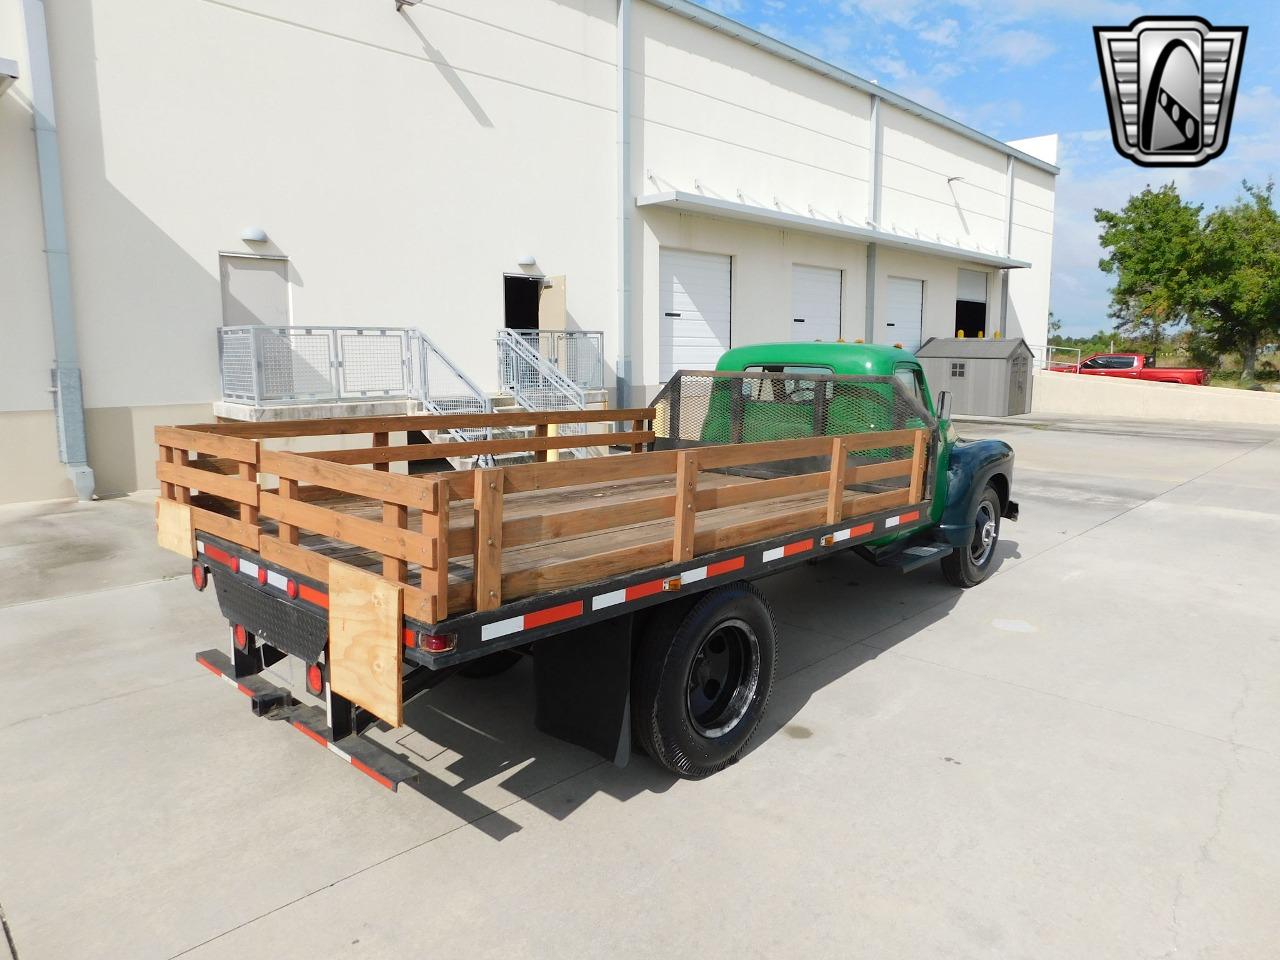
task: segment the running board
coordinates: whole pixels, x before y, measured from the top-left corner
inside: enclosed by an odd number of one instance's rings
[[[909,547],[889,555],[877,557],[875,561],[876,565],[908,573],[951,554],[954,548],[947,544],[928,544]]]
[[[205,650],[196,655],[197,662],[250,698],[254,714],[276,720],[285,720],[315,743],[324,747],[389,790],[396,791],[399,784],[417,778],[420,771],[381,746],[355,734],[333,743],[324,708],[299,703],[289,691],[270,683],[258,675],[236,679],[231,659],[220,650]]]

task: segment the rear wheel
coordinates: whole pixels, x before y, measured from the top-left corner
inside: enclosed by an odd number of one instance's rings
[[[711,591],[691,607],[676,608],[671,616],[655,616],[639,645],[633,676],[633,735],[637,744],[666,769],[688,779],[701,779],[736,761],[749,742],[764,713],[772,687],[776,663],[776,642],[772,615],[763,597],[744,581]]]
[[[958,547],[941,561],[942,571],[947,580],[954,585],[965,588],[977,585],[987,578],[998,546],[1001,506],[999,495],[991,485],[987,485],[974,511],[971,539],[967,545]]]

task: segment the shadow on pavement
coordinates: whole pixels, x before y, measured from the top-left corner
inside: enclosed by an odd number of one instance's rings
[[[641,793],[663,793],[677,780],[639,752],[621,769],[591,753],[534,729],[534,672],[527,658],[506,673],[485,679],[453,678],[406,708],[405,727],[374,736],[421,771],[416,783],[404,784],[491,838],[502,841],[521,827],[500,812],[504,806],[522,801],[557,819],[564,819],[597,792],[623,802]],[[792,722],[814,693],[948,615],[964,591],[946,584],[936,564],[907,575],[872,566],[847,550],[757,582],[773,609],[779,643],[778,672],[769,708],[743,759],[780,732],[805,736]],[[1009,560],[1020,557],[1017,542],[1005,540],[999,544],[993,575]],[[582,779],[583,791],[556,791],[549,789],[594,768],[594,776]]]

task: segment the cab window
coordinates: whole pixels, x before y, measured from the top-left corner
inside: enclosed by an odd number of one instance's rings
[[[751,378],[742,380],[743,397],[752,400],[779,402],[812,403],[815,395],[813,375],[830,375],[833,371],[828,367],[803,365],[770,364],[745,367],[744,372],[756,374],[778,374],[762,379]],[[823,385],[826,395],[830,399],[832,385],[830,381],[824,381]]]
[[[907,393],[923,405],[924,401],[920,379],[920,371],[913,367],[901,365],[895,368],[894,376],[902,385]]]

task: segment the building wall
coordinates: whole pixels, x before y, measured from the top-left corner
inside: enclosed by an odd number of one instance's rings
[[[20,0],[0,0],[0,56],[18,61],[20,78],[0,99],[0,140],[5,154],[0,166],[0,415],[0,502],[73,496],[71,484],[59,462],[50,388],[53,356],[49,293],[44,255],[43,231],[31,104],[30,72]]]
[[[731,293],[732,307],[731,346],[790,339],[792,332],[791,268],[796,263],[842,270],[841,327],[846,340],[861,337],[865,303],[866,245],[800,233],[657,209],[646,211],[643,221],[643,277],[637,315],[646,318],[642,332],[642,362],[635,366],[644,386],[634,400],[648,403],[660,386],[658,371],[658,261],[661,247],[731,255]]]
[[[326,0],[60,0],[47,3],[66,197],[73,293],[83,365],[90,455],[103,494],[151,484],[150,425],[205,418],[218,392],[216,332],[221,322],[220,253],[286,256],[293,324],[421,326],[484,387],[496,387],[493,331],[502,325],[503,273],[565,275],[568,327],[605,331],[606,385],[613,385],[617,340],[616,0],[440,0],[396,13],[392,4]],[[871,213],[871,97],[644,2],[633,6],[634,113],[631,125],[635,194],[680,189],[859,224]],[[47,376],[52,349],[31,121],[24,80],[0,100],[0,135],[7,151],[0,177],[0,261],[5,351],[0,351],[0,432],[28,466],[0,470],[0,500],[71,495],[57,460]],[[734,344],[789,337],[791,263],[833,266],[843,270],[843,332],[848,339],[865,335],[866,246],[859,243],[648,209],[633,213],[634,396],[645,401],[657,386],[657,250],[665,245],[733,255]],[[1004,157],[910,114],[885,110],[884,225],[997,248]],[[1013,255],[1036,260],[1035,271],[1014,271],[1011,322],[1033,327],[1047,310],[1053,177],[1028,169],[1018,182]],[[880,250],[877,276],[910,275],[926,280],[926,335],[946,333],[953,319],[957,261]],[[22,37],[22,0],[0,0],[0,38]],[[239,239],[248,226],[266,230],[266,244]],[[0,49],[25,67],[26,50]],[[998,308],[996,274],[988,298]]]
[[[517,258],[532,253],[548,275],[573,271],[568,310],[585,325],[614,311],[610,221],[586,212],[612,209],[615,190],[612,159],[583,144],[612,144],[613,105],[612,1],[425,4],[397,16],[393,6],[319,0],[300,5],[282,0],[128,0],[126,16],[116,0],[58,4],[51,26],[62,118],[74,277],[77,290],[87,403],[92,406],[210,401],[217,389],[216,354],[210,349],[221,318],[218,252],[267,252],[289,256],[293,323],[424,326],[486,386],[495,385],[490,331],[502,323],[502,273],[518,273]],[[254,246],[238,239],[248,225],[264,228],[271,242]],[[137,23],[166,43],[138,43]]]

